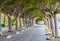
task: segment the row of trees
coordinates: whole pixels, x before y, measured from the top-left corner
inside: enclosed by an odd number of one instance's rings
[[[14,16],[16,21],[16,27],[17,27],[18,23],[17,23],[18,18],[20,18],[20,17],[23,18],[23,22],[25,27],[25,23],[28,26],[27,23],[31,23],[31,22],[28,22],[29,20],[31,21],[31,20],[33,20],[36,16],[39,20],[43,20],[43,18],[46,18],[46,16],[48,15],[49,19],[51,20],[51,27],[53,30],[52,30],[53,36],[56,36],[55,32],[56,32],[56,19],[55,19],[55,14],[60,12],[60,0],[0,0],[0,12],[2,12],[8,16],[8,20],[9,22],[8,23],[9,23],[9,32],[11,30],[11,16]],[[32,23],[34,23],[32,22]],[[38,17],[39,17],[39,18]],[[51,18],[51,19],[50,18]],[[26,22],[27,21],[27,22]],[[17,28],[16,29],[17,29]]]
[[[56,18],[56,14],[59,13],[60,13],[60,1],[58,0],[46,0],[48,1],[44,1],[44,4],[42,1],[42,5],[43,3],[44,5],[43,4],[41,8],[43,8],[41,10],[45,15],[45,21],[47,24],[47,25],[52,32],[52,36],[54,37],[58,37],[57,34],[57,29]]]
[[[30,26],[34,25],[33,24],[33,19],[36,17],[41,17],[40,21],[41,19],[42,21],[43,16],[40,16],[44,14],[41,14],[41,13],[39,9],[39,0],[0,0],[0,12],[5,14],[6,16],[7,14],[8,20],[9,31],[11,31],[11,27],[12,23],[11,20],[12,22],[12,17],[13,15],[15,22],[16,20],[16,31],[18,28],[18,18],[20,20],[21,17],[23,20],[23,25],[27,27]],[[21,22],[20,21],[20,23],[21,23]],[[21,25],[20,24],[20,26],[21,26]]]

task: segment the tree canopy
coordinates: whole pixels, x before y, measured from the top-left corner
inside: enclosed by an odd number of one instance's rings
[[[59,9],[60,7],[60,0],[0,0],[0,10],[6,14],[12,15],[16,16],[17,14],[17,16],[22,13],[23,13],[27,14],[25,13],[32,14],[32,17],[34,14],[37,18],[37,16],[43,18],[44,14],[43,16],[43,13],[48,12],[51,14],[51,13],[55,13],[59,11],[60,11]]]

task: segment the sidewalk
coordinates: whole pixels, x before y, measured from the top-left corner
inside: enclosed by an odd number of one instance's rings
[[[12,36],[19,34],[26,30],[30,29],[31,27],[26,28],[22,27],[24,29],[14,31],[12,32],[6,32],[1,35],[3,36],[0,36],[0,40],[3,39],[5,39],[11,35]]]
[[[45,34],[44,26],[39,26],[39,25],[36,25],[32,27],[28,27],[28,29],[25,29],[24,31],[22,30],[22,31],[19,31],[20,34],[18,34],[18,32],[15,33],[15,34],[12,35],[11,33],[11,36],[8,36],[12,38],[8,38],[9,39],[6,38],[2,40],[2,39],[0,41],[50,41],[50,40],[46,40],[46,35]],[[43,32],[42,32],[43,31]],[[22,33],[21,33],[22,32]],[[11,36],[12,36],[12,37]]]
[[[30,27],[20,30],[11,32],[6,32],[2,34],[4,35],[0,36],[0,41],[4,40],[2,39],[10,38],[12,36],[13,37],[20,34],[26,30],[30,30],[28,29],[33,28],[33,27],[34,26]],[[60,38],[53,38],[49,40],[46,41],[60,41]],[[49,35],[46,35],[46,37],[49,37]],[[39,25],[35,25],[38,26],[39,26]],[[40,27],[41,27],[42,26],[40,26]]]

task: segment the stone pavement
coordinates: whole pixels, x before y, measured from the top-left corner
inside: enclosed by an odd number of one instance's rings
[[[51,40],[46,40],[46,38],[47,38],[45,34],[45,30],[43,25],[36,25],[32,27],[31,27],[28,29],[23,30],[12,35],[8,36],[9,37],[11,38],[7,38],[7,36],[4,38],[0,38],[0,41],[49,41]]]

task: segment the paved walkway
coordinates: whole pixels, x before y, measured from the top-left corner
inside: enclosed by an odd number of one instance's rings
[[[43,25],[35,25],[35,26],[30,28],[30,29],[24,31],[19,34],[15,35],[12,35],[11,38],[0,39],[0,41],[48,41],[50,40],[46,40],[45,32],[44,27]]]

